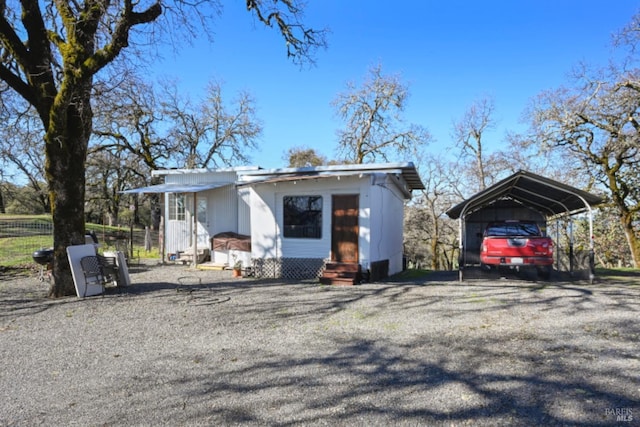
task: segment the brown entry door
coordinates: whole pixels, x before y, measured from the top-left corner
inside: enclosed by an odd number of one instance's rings
[[[332,261],[346,263],[358,263],[358,242],[359,226],[358,222],[359,210],[359,195],[332,195],[332,249],[331,253]]]

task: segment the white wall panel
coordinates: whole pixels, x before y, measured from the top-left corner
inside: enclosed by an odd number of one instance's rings
[[[219,232],[232,231],[237,232],[238,226],[238,208],[236,188],[234,184],[237,179],[236,172],[195,172],[180,174],[169,174],[165,176],[165,183],[197,184],[208,183],[229,183],[230,185],[211,190],[199,192],[196,196],[198,200],[207,199],[207,215],[206,222],[200,224],[207,233],[201,233],[204,237],[199,237],[198,245],[205,245],[210,248],[210,238]],[[165,243],[167,253],[173,253],[187,249],[192,245],[193,197],[192,193],[186,196],[186,216],[185,221],[167,221]]]
[[[270,185],[259,186],[252,191],[250,197],[251,223],[251,240],[252,256],[256,258],[275,258],[279,257],[279,252],[276,238],[277,232],[277,225],[273,213],[275,209],[274,198],[274,194],[270,190]]]
[[[394,274],[402,270],[403,244],[403,233],[404,199],[393,183],[388,182],[385,176],[376,177],[375,182],[371,189],[371,221],[372,227],[371,236],[371,262],[389,260],[389,274]]]
[[[238,233],[245,235],[251,235],[251,212],[250,208],[251,204],[251,189],[248,187],[241,187],[237,189],[238,203]]]
[[[252,248],[254,257],[275,258],[283,257],[300,258],[329,258],[331,249],[331,195],[336,194],[360,194],[360,227],[361,231],[359,244],[361,253],[360,258],[369,258],[362,253],[365,248],[368,255],[368,203],[367,196],[363,196],[362,191],[368,187],[369,177],[344,177],[340,179],[335,178],[325,179],[292,181],[254,185],[255,191],[251,197],[251,216]],[[316,239],[284,238],[279,231],[283,228],[283,197],[300,195],[318,195],[323,197],[322,228],[322,238]],[[366,218],[361,218],[365,211]]]
[[[238,188],[232,185],[198,193],[198,199],[205,197],[207,201],[207,229],[210,236],[227,231],[232,231],[252,236],[252,258],[329,258],[331,249],[331,234],[332,194],[359,194],[359,260],[366,270],[372,262],[388,259],[391,274],[401,270],[403,250],[403,212],[404,200],[397,187],[384,174],[372,175],[360,175],[255,184]],[[281,234],[283,223],[283,196],[318,195],[323,197],[322,226],[322,237],[317,239],[284,238]],[[192,200],[187,205],[187,222],[167,221],[165,242],[169,253],[188,248],[191,237],[189,220],[192,208]],[[237,179],[236,172],[197,172],[199,173],[171,174],[165,176],[165,182],[192,184],[222,182],[234,183]]]

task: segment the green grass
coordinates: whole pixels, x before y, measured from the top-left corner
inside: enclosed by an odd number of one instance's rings
[[[602,277],[606,276],[611,277],[640,277],[640,270],[631,268],[596,268],[596,275]]]
[[[596,268],[596,277],[602,279],[619,281],[629,286],[640,286],[640,269],[624,268],[613,268],[609,269],[601,268]]]
[[[0,266],[15,268],[32,268],[38,266],[33,260],[31,254],[36,250],[43,248],[50,248],[53,244],[53,238],[51,228],[51,217],[46,215],[14,215],[0,214]],[[87,231],[92,231],[96,233],[100,244],[100,250],[105,251],[115,250],[114,246],[107,244],[106,237],[122,236],[128,239],[130,235],[130,228],[114,227],[88,223],[86,227]],[[140,229],[133,229],[133,252],[134,258],[159,258],[159,250],[156,243],[150,252],[144,251],[144,243],[145,231]]]

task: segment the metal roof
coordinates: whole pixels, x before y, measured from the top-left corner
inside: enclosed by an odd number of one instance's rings
[[[521,170],[453,207],[446,212],[450,218],[457,219],[487,206],[492,205],[504,200],[512,200],[535,209],[539,211],[548,217],[557,215],[575,213],[586,210],[603,202],[601,197],[559,182],[525,171]]]
[[[226,186],[232,185],[235,183],[223,182],[218,182],[216,183],[186,184],[187,183],[169,183],[154,185],[122,191],[122,193],[130,194],[141,193],[193,193],[220,188]]]
[[[152,176],[180,175],[193,174],[227,173],[229,172],[239,174],[248,171],[254,171],[264,169],[259,166],[236,166],[234,167],[225,167],[213,169],[203,168],[198,168],[180,169],[176,168],[170,169],[164,169],[152,170],[151,173]]]
[[[217,170],[189,169],[154,171],[153,175],[187,174],[192,173],[235,172],[239,180],[238,185],[247,185],[258,182],[271,181],[269,182],[302,179],[306,179],[336,176],[344,176],[361,174],[382,173],[393,174],[403,179],[406,184],[405,191],[426,189],[413,163],[357,164],[294,168],[270,169],[262,169],[258,167],[231,168]],[[142,193],[191,193],[209,190],[232,184],[227,182],[219,183],[187,184],[168,183],[126,190],[122,192],[127,194]]]
[[[325,173],[311,173],[287,175],[268,176],[263,179],[239,183],[240,186],[251,186],[257,184],[267,184],[287,182],[293,182],[326,179],[338,179],[355,176],[361,178],[365,176],[379,175],[383,175],[382,173],[366,172],[346,172],[342,173],[333,173],[329,174]],[[400,172],[399,170],[397,174],[391,175],[395,178],[393,181],[403,194],[406,199],[411,199],[411,189],[409,184],[399,178]]]
[[[255,178],[262,177],[266,177],[258,179],[263,182],[268,180],[269,182],[290,180],[297,178],[301,179],[306,178],[317,178],[331,176],[345,176],[365,173],[385,173],[396,174],[402,177],[408,186],[408,190],[419,190],[426,189],[413,163],[408,162],[404,163],[361,164],[337,165],[295,168],[271,169],[263,169],[255,171],[248,171],[241,174],[242,184],[250,184]]]

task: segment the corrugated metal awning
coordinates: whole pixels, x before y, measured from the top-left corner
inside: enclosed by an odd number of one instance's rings
[[[234,183],[224,182],[220,182],[216,183],[205,183],[195,184],[173,183],[168,183],[149,186],[126,190],[121,192],[127,194],[154,193],[195,193],[220,188],[227,186],[234,185]]]

